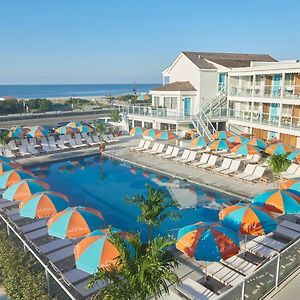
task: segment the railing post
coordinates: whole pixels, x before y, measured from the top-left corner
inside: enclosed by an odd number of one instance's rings
[[[245,278],[243,281],[242,287],[241,300],[244,300],[245,296]]]
[[[278,288],[279,279],[280,265],[280,253],[278,253],[278,257],[276,269],[276,277],[275,284],[275,288]]]

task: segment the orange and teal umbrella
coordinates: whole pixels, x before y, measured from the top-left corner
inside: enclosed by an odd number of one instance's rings
[[[79,128],[77,127],[81,126],[81,123],[77,122],[70,122],[64,126],[69,127],[70,127],[74,129]]]
[[[74,129],[70,127],[64,126],[58,128],[54,131],[57,133],[61,135],[70,134],[72,134],[74,131]]]
[[[74,255],[75,259],[76,267],[88,273],[93,274],[97,272],[99,268],[105,268],[115,263],[116,259],[120,254],[117,248],[112,244],[111,239],[110,229],[94,230],[90,235],[86,237],[78,243],[76,245],[74,249]],[[111,232],[119,234],[126,239],[126,235],[128,234],[118,229],[112,228]],[[129,247],[128,248],[133,255],[133,250]]]
[[[95,209],[91,208],[78,206],[79,207],[71,207],[64,210],[52,216],[48,222],[48,233],[49,235],[64,239],[64,238],[75,239],[86,235],[91,233],[91,232],[104,226],[104,220],[103,216],[100,212]]]
[[[288,189],[293,191],[300,192],[300,178],[293,178],[295,179],[291,179],[284,182],[279,185],[279,188],[282,190],[286,190]]]
[[[24,179],[30,179],[34,177],[33,173],[30,172],[25,170],[19,170],[15,169],[17,170],[11,170],[4,173],[0,176],[0,189],[4,189],[9,187],[14,184]]]
[[[267,209],[276,213],[285,214],[300,214],[300,193],[296,191],[291,190],[287,190],[273,189],[274,190],[267,191],[260,194],[253,198],[252,203],[255,205],[261,206]]]
[[[227,151],[233,147],[233,146],[230,142],[226,140],[220,139],[221,140],[216,140],[211,142],[208,146],[211,150],[215,150],[219,151],[221,150],[225,150]]]
[[[300,160],[300,150],[295,150],[297,151],[294,151],[287,156],[287,159],[291,161],[295,160],[298,161]]]
[[[247,142],[248,140],[247,138],[241,135],[235,135],[230,137],[229,136],[228,141],[234,144],[241,144]]]
[[[0,160],[0,175],[1,175],[6,172],[11,170],[18,169],[22,169],[22,168],[19,164],[10,162],[1,162]]]
[[[143,135],[143,133],[145,130],[145,128],[141,127],[134,127],[132,128],[131,128],[130,132],[129,132],[131,136],[139,136]]]
[[[0,162],[10,163],[12,161],[10,159],[4,156],[1,156],[0,154]]]
[[[266,153],[272,155],[283,155],[292,152],[292,147],[291,147],[288,145],[280,143],[275,143],[277,144],[273,144],[267,147],[265,150]]]
[[[157,134],[157,139],[162,140],[173,140],[177,139],[177,136],[174,132],[170,131],[162,131]]]
[[[267,145],[263,140],[256,138],[251,138],[253,139],[249,139],[246,143],[253,146],[258,147],[260,149],[264,149],[268,146]]]
[[[222,226],[218,223],[211,224],[207,223],[200,222],[195,224],[184,227],[180,229],[179,228],[176,245],[176,248],[190,257],[194,257],[196,260],[203,261],[208,261],[212,262],[221,260],[222,259],[226,259],[232,256],[237,254],[239,251],[239,240],[237,234],[231,230],[227,228]]]
[[[215,132],[212,136],[212,138],[216,140],[223,139],[227,139],[231,137],[233,135],[230,132],[226,131],[219,131]]]
[[[198,137],[197,137],[193,139],[192,140],[189,144],[189,146],[194,147],[206,147],[209,142],[209,140],[204,138],[205,137],[200,136]]]
[[[231,149],[231,152],[242,155],[255,155],[260,153],[260,151],[257,147],[247,144],[239,144]]]
[[[49,132],[45,127],[38,125],[36,126],[34,126],[27,134],[27,136],[32,137],[34,137],[39,138],[48,136]]]
[[[63,211],[70,205],[66,196],[60,193],[49,191],[42,191],[33,195],[28,199],[21,202],[19,206],[19,212],[21,216],[31,218],[44,218],[51,217],[57,213]]]
[[[262,235],[270,233],[276,229],[276,223],[273,216],[270,212],[263,208],[255,205],[247,205],[242,203],[238,203],[238,204],[226,207],[219,212],[219,218],[222,222],[222,226],[223,225],[235,231],[245,235]]]
[[[138,101],[142,101],[146,102],[150,100],[151,100],[151,96],[147,94],[142,94],[138,96],[137,99]]]
[[[24,132],[21,127],[17,126],[16,127],[12,127],[9,132],[8,134],[8,138],[9,137],[13,139],[20,139],[24,138]]]
[[[93,132],[93,130],[90,126],[86,125],[81,125],[77,127],[76,130],[77,132],[82,133],[89,133]]]
[[[49,189],[49,185],[46,183],[41,181],[30,179],[24,179],[8,187],[6,191],[3,194],[3,199],[11,201],[15,200],[16,201],[21,201],[26,200],[30,198],[36,193],[44,191],[48,189]]]
[[[152,138],[152,139],[156,139],[158,134],[161,131],[154,129],[148,129],[143,132],[143,137]]]

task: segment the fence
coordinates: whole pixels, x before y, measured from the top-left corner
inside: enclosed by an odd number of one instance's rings
[[[248,299],[255,300],[263,298],[269,293],[273,290],[277,288],[288,276],[300,266],[300,238],[297,241],[281,252],[257,270],[257,271],[250,275],[245,277],[239,284],[218,297],[218,299],[227,300],[241,300]]]

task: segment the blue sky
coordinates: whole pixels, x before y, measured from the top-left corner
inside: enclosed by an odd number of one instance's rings
[[[37,0],[10,0],[1,2],[0,35],[0,84],[37,83],[156,83],[161,81],[161,70],[170,64],[181,51],[198,51],[267,53],[279,59],[291,59],[300,58],[300,20],[299,16],[300,0],[253,0],[249,1],[233,0],[212,1],[196,0],[52,0],[45,1]]]

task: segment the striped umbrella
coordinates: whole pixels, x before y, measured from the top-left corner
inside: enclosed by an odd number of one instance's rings
[[[19,164],[10,162],[1,162],[0,160],[0,175],[1,175],[6,172],[11,170],[18,169],[22,169],[22,168]]]
[[[74,129],[79,128],[77,127],[81,126],[81,123],[77,122],[70,122],[64,126],[69,127],[70,127]]]
[[[236,135],[229,137],[227,140],[232,143],[235,144],[241,144],[247,142],[248,140],[247,138],[241,135]]]
[[[154,139],[156,139],[158,134],[161,131],[154,129],[148,129],[143,132],[143,137]]]
[[[162,140],[173,140],[177,139],[177,136],[174,132],[170,131],[162,131],[157,134],[157,139]]]
[[[0,154],[0,162],[10,163],[12,161],[10,159],[4,156],[1,156]]]
[[[34,126],[27,134],[27,136],[32,137],[40,138],[43,137],[48,136],[49,132],[48,129],[44,128],[43,126],[37,125],[38,126]]]
[[[258,205],[263,207],[269,210],[277,213],[286,214],[300,214],[300,196],[299,192],[291,190],[287,190],[273,189],[274,190],[267,191],[260,194],[253,198],[252,202],[254,205]]]
[[[74,131],[74,129],[70,127],[63,126],[58,128],[54,131],[57,133],[61,135],[70,134],[72,134]]]
[[[252,205],[247,205],[242,203],[238,203],[238,204],[226,207],[219,212],[219,219],[221,220],[223,225],[235,231],[245,235],[262,235],[267,234],[275,230],[276,226],[276,222],[275,222],[272,214],[265,209],[261,207]]]
[[[287,159],[291,161],[295,160],[298,161],[300,160],[300,150],[295,150],[297,151],[294,151],[287,156]]]
[[[50,217],[61,211],[65,210],[69,205],[68,200],[66,196],[60,193],[49,191],[43,191],[33,195],[33,196],[28,199],[21,202],[19,206],[21,216],[31,218],[45,218]]]
[[[7,188],[13,184],[14,184],[24,179],[29,179],[33,177],[33,173],[30,172],[25,170],[11,170],[4,173],[0,176],[0,189],[4,189]]]
[[[19,134],[19,135],[23,135],[24,133],[24,131],[21,127],[17,126],[13,126],[12,128],[11,126],[10,132],[15,132]]]
[[[253,146],[258,147],[260,149],[264,149],[268,146],[267,145],[263,140],[257,138],[253,138],[249,140],[246,143]]]
[[[8,138],[9,137],[13,139],[20,139],[24,138],[24,133],[22,129],[20,128],[22,127],[12,127],[9,132],[8,134]]]
[[[139,136],[143,135],[143,133],[145,130],[145,128],[141,127],[134,127],[132,128],[131,128],[130,132],[129,132],[131,136]]]
[[[280,143],[276,143],[271,145],[266,148],[265,152],[271,155],[283,155],[292,152],[292,148],[288,145]]]
[[[247,144],[239,144],[231,149],[231,152],[238,154],[245,155],[255,155],[260,153],[260,151],[257,147]]]
[[[137,99],[139,101],[146,101],[146,102],[150,100],[151,100],[151,96],[147,94],[142,94],[138,96]]]
[[[279,185],[279,188],[282,190],[287,190],[287,189],[295,191],[300,192],[300,178],[293,178],[295,179],[291,179],[284,182]]]
[[[93,132],[93,130],[90,126],[86,125],[81,125],[77,127],[76,130],[77,132],[82,133],[89,133]]]
[[[192,140],[189,144],[189,146],[194,147],[206,147],[209,142],[209,140],[204,138],[205,137],[200,136],[198,137],[197,137],[193,139]]]
[[[115,260],[120,254],[116,247],[112,244],[110,238],[111,238],[110,229],[94,230],[90,235],[85,238],[78,243],[76,245],[74,249],[74,255],[77,268],[82,270],[88,273],[93,274],[97,272],[99,268],[104,268],[110,265],[115,263]],[[124,238],[126,237],[126,233],[119,230],[120,229],[112,228],[111,232],[120,234]]]
[[[215,132],[212,136],[212,138],[217,140],[218,139],[226,139],[231,137],[233,135],[230,132],[226,131],[219,131]]]
[[[11,201],[15,200],[16,201],[21,201],[26,200],[32,197],[33,194],[44,191],[48,189],[49,189],[49,185],[46,183],[41,181],[30,179],[25,179],[13,184],[9,187],[7,189],[3,194],[3,199]]]
[[[229,142],[227,140],[219,139],[221,140],[216,140],[210,143],[208,146],[211,150],[225,150],[227,151],[233,147],[233,145]]]
[[[101,227],[103,227],[104,223],[104,218],[100,212],[92,208],[77,206],[79,207],[71,207],[64,210],[52,216],[48,222],[48,234],[60,238],[66,238],[73,239],[84,236]]]

